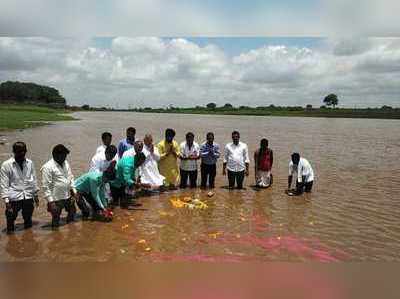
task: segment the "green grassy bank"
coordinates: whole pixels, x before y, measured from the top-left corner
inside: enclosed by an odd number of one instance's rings
[[[26,105],[10,105],[0,104],[0,131],[16,129],[23,129],[48,124],[49,122],[62,121],[74,120],[73,116],[67,115],[69,111],[61,109],[53,109],[45,107],[34,106]]]

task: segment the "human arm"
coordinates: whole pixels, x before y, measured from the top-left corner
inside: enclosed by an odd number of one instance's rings
[[[33,199],[35,203],[36,207],[40,206],[39,205],[39,200],[38,193],[40,189],[38,185],[36,172],[35,167],[33,162],[31,162],[31,169],[32,173],[33,185],[34,190]]]
[[[224,151],[223,167],[223,171],[222,173],[225,177],[226,173],[226,170],[227,162],[229,158],[229,151],[227,147],[228,146],[225,146]]]
[[[155,147],[152,145],[151,144],[150,153],[153,157],[155,161],[159,161],[160,159],[160,154],[157,147]]]
[[[52,195],[52,172],[50,168],[45,166],[43,167],[42,168],[42,183],[43,193],[44,197],[48,203],[54,202],[55,201]]]
[[[246,176],[249,176],[249,166],[250,162],[249,153],[247,145],[246,145],[244,149],[244,153],[245,165],[246,168],[245,173]]]
[[[206,142],[205,144],[202,144],[200,148],[200,155],[201,157],[205,157],[209,155],[210,153],[210,152],[207,147],[207,146]]]
[[[166,148],[163,144],[159,143],[157,146],[159,153],[160,157],[160,161],[161,160],[165,159],[168,155],[170,153],[167,153]]]
[[[9,202],[9,187],[10,185],[9,174],[7,170],[5,165],[3,164],[0,170],[0,185],[1,197],[4,201],[6,205],[6,209],[9,210],[11,209],[11,206]]]

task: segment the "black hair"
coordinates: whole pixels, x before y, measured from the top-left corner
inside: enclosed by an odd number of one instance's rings
[[[102,140],[106,139],[107,137],[112,138],[112,134],[109,132],[103,132],[101,136]]]
[[[260,144],[264,144],[268,145],[269,143],[268,139],[264,138],[262,140],[261,138]]]
[[[55,146],[54,147],[52,151],[52,155],[54,156],[58,154],[64,154],[68,155],[70,152],[63,144],[59,144]]]
[[[232,135],[236,134],[240,136],[240,135],[239,131],[236,130],[232,132]]]
[[[127,128],[126,132],[128,133],[129,132],[133,132],[131,133],[136,134],[136,129],[133,127],[128,127],[130,128]]]
[[[188,132],[186,135],[186,139],[187,138],[191,137],[194,138],[194,134],[192,132]]]
[[[19,149],[20,149],[24,150],[26,153],[27,149],[26,144],[24,142],[18,141],[19,142],[15,142],[12,147],[13,149],[14,154]]]
[[[116,153],[117,155],[117,147],[114,145],[110,145],[106,147],[105,154],[110,153],[115,155]]]
[[[142,152],[138,153],[135,155],[135,166],[137,163],[137,161],[141,161],[142,159],[144,161],[146,158],[145,154]]]
[[[166,137],[168,135],[174,137],[175,137],[176,133],[175,130],[174,130],[171,128],[167,128],[165,132]]]
[[[207,139],[208,137],[209,136],[213,136],[214,138],[214,133],[212,132],[208,132],[206,135]]]

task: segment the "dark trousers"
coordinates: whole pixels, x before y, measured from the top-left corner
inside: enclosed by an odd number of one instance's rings
[[[245,175],[245,171],[236,172],[230,171],[228,169],[228,174],[229,188],[232,189],[233,189],[235,185],[235,180],[238,189],[242,189],[243,187],[243,183]]]
[[[110,189],[112,198],[112,202],[111,205],[114,206],[118,206],[118,205],[120,201],[124,201],[126,197],[125,192],[125,187],[121,187],[117,188],[110,185]]]
[[[7,221],[7,231],[10,232],[15,230],[15,228],[14,223],[17,218],[19,211],[23,210],[22,211],[22,215],[24,220],[24,228],[28,228],[32,227],[32,217],[34,209],[34,204],[33,199],[24,199],[26,200],[16,201],[10,201],[11,209],[9,210],[6,209],[5,213]]]
[[[215,188],[216,167],[216,164],[206,164],[202,163],[201,166],[201,186],[202,188],[206,188],[207,183],[207,179],[208,179],[208,183],[210,188]]]
[[[302,194],[303,192],[310,193],[312,190],[313,185],[313,181],[306,183],[302,183],[296,182],[296,193],[298,194]]]
[[[82,215],[84,218],[88,218],[90,216],[90,212],[91,208],[95,213],[102,210],[90,194],[80,194],[82,195],[78,201],[77,200],[77,204],[82,213]]]
[[[180,184],[180,188],[186,188],[188,179],[189,179],[191,189],[192,188],[196,188],[197,186],[197,180],[198,172],[197,170],[191,171],[186,171],[182,169],[180,169],[180,175],[181,179]]]
[[[68,199],[60,200],[55,202],[55,209],[50,209],[50,204],[48,204],[48,212],[50,212],[52,216],[52,227],[58,227],[59,225],[60,218],[63,208],[67,213],[67,223],[74,221],[76,210],[75,202],[70,198]]]

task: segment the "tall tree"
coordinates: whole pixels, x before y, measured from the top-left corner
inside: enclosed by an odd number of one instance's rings
[[[324,98],[323,103],[327,105],[328,106],[333,106],[334,109],[336,105],[337,106],[339,101],[337,95],[335,94],[330,94]]]
[[[205,106],[209,109],[214,109],[218,106],[214,103],[209,103]]]

